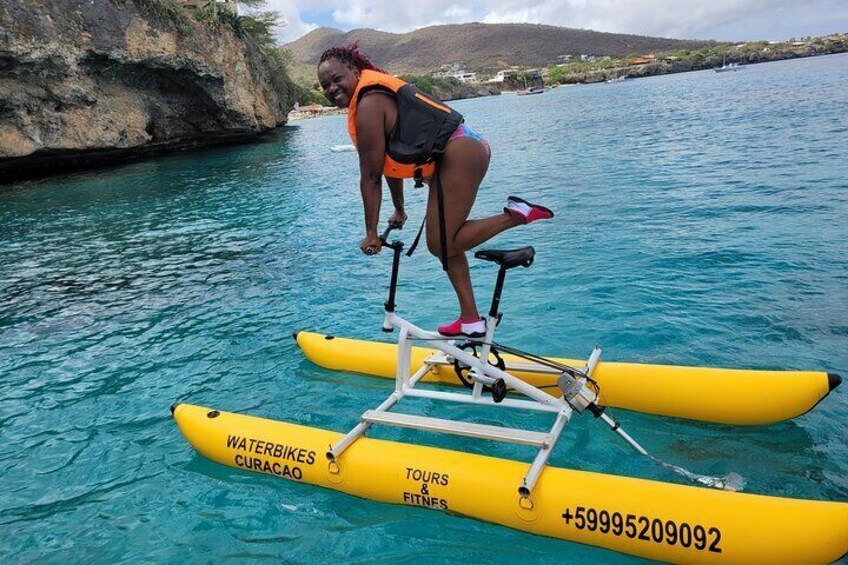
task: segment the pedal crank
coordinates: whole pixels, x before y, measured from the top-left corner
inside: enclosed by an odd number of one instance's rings
[[[476,380],[480,379],[469,365],[461,362],[457,359],[453,359],[453,364],[454,370],[458,378],[463,385],[468,388],[473,389]],[[488,392],[492,394],[493,399],[496,403],[500,403],[506,396],[507,388],[503,379],[497,379],[492,382],[490,378],[486,378],[483,388],[484,392]],[[490,365],[502,370],[506,370],[506,364],[498,351],[495,347],[491,347],[489,353],[488,361]],[[462,350],[470,350],[474,356],[479,359],[480,353],[479,349],[480,345],[478,342],[474,342],[468,341],[456,346]]]

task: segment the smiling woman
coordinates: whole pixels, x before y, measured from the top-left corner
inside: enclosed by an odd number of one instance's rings
[[[388,222],[402,227],[407,217],[404,209],[403,178],[413,178],[420,187],[426,182],[430,186],[425,220],[428,250],[439,258],[456,292],[460,307],[460,316],[455,322],[437,328],[442,335],[476,337],[485,336],[485,322],[478,314],[465,253],[507,229],[541,219],[553,218],[553,211],[510,196],[503,213],[477,220],[468,219],[481,182],[488,169],[491,151],[487,141],[467,126],[459,113],[411,85],[378,69],[354,46],[333,47],[322,54],[318,68],[318,79],[326,97],[339,108],[348,108],[348,131],[359,154],[360,168],[360,188],[364,205],[366,234],[359,247],[368,255],[380,253],[381,242],[377,234],[382,193],[382,176],[386,177],[395,209]]]

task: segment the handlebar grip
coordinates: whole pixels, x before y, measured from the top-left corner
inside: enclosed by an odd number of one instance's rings
[[[389,224],[388,226],[380,236],[379,236],[381,241],[385,243],[388,237],[391,232],[392,231],[398,227],[395,225]]]
[[[393,230],[398,229],[402,229],[402,225],[398,223],[394,222],[390,222],[386,229],[379,237],[379,239],[383,247],[388,247],[394,249],[398,249],[399,245],[401,249],[403,245],[401,242],[396,241],[390,244],[388,240],[389,235]]]

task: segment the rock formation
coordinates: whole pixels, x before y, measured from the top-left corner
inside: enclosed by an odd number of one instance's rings
[[[273,74],[263,53],[250,39],[238,37],[229,26],[198,21],[188,16],[176,23],[142,6],[162,4],[164,0],[2,0],[0,10],[0,181],[141,156],[162,151],[247,139],[284,123],[293,102]]]
[[[499,95],[501,91],[497,84],[467,84],[461,83],[454,85],[433,85],[433,95],[437,98],[443,101],[447,101],[495,95]]]

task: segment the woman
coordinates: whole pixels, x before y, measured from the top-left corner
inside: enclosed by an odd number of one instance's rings
[[[468,219],[481,182],[487,171],[491,153],[488,143],[464,123],[458,113],[412,86],[387,74],[373,65],[354,45],[346,47],[334,47],[323,52],[318,67],[318,78],[326,98],[340,108],[348,108],[348,129],[359,154],[360,170],[360,188],[364,206],[366,234],[360,245],[364,253],[379,253],[382,246],[377,233],[382,194],[382,178],[385,174],[395,209],[388,221],[402,226],[407,218],[404,208],[403,178],[412,178],[430,184],[425,221],[428,250],[440,258],[457,295],[461,314],[455,322],[438,327],[438,332],[445,336],[484,337],[486,329],[477,309],[465,253],[507,229],[541,219],[553,218],[550,209],[510,196],[502,214],[475,220]]]

